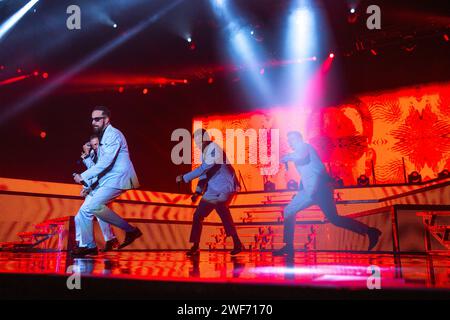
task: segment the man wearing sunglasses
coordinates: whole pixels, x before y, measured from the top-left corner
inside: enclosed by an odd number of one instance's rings
[[[100,136],[100,144],[97,154],[98,158],[97,163],[82,173],[73,175],[76,183],[83,184],[95,178],[98,178],[98,186],[87,195],[83,204],[79,210],[76,219],[81,233],[80,246],[71,252],[73,256],[85,256],[99,253],[93,235],[93,218],[94,216],[125,231],[126,233],[124,242],[119,246],[119,250],[129,245],[142,235],[141,231],[136,226],[135,228],[106,206],[125,191],[139,187],[139,183],[132,163],[130,159],[127,143],[123,134],[117,129],[112,126],[110,122],[111,115],[109,109],[100,105],[92,110],[92,125],[94,132]]]

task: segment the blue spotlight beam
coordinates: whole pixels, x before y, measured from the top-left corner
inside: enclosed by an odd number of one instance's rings
[[[248,70],[244,76],[245,80],[241,82],[247,86],[245,90],[252,100],[261,100],[267,103],[271,103],[273,96],[271,87],[265,76],[261,75],[258,67],[262,62],[266,60],[264,50],[255,46],[251,36],[251,30],[249,30],[243,17],[233,5],[230,1],[224,0],[210,0],[211,5],[216,16],[220,20],[229,36],[229,54],[236,65],[241,66],[243,70]]]
[[[176,0],[159,11],[147,19],[141,22],[117,38],[109,42],[63,73],[50,81],[45,85],[29,95],[14,105],[5,108],[6,111],[0,114],[0,124],[2,124],[40,99],[41,99],[49,94],[69,79],[97,61],[99,60],[113,50],[120,46],[133,37],[157,21],[161,17],[185,0]]]
[[[17,24],[22,17],[40,0],[32,0],[27,3],[27,4],[14,14],[6,21],[0,26],[0,42],[4,36],[13,28],[15,24]]]
[[[310,0],[302,1],[297,0],[292,2],[291,7],[291,11],[287,20],[286,31],[285,49],[284,58],[288,60],[301,60],[316,54],[317,46],[317,14],[314,9]],[[303,106],[307,92],[308,83],[312,77],[313,73],[313,66],[308,64],[295,64],[286,68],[283,90],[286,90],[286,95],[290,104],[297,106]]]

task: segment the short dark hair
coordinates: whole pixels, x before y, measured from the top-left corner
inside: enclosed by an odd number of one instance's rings
[[[209,134],[206,129],[202,128],[200,128],[196,130],[193,135],[194,135],[194,138],[198,136],[199,135],[201,135],[203,141],[204,138],[207,141],[211,139]]]
[[[99,139],[99,135],[95,134],[92,134],[89,139],[90,140],[95,139],[95,138]]]
[[[105,116],[109,118],[111,118],[111,113],[109,109],[107,107],[103,106],[97,106],[95,107],[94,107],[92,111],[102,111],[104,117]]]

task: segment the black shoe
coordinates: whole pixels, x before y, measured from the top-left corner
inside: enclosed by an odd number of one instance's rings
[[[74,249],[70,253],[72,257],[83,257],[89,255],[96,255],[98,254],[98,250],[97,247],[92,248],[84,247],[78,247]]]
[[[294,248],[290,246],[285,246],[281,248],[281,249],[273,251],[272,255],[275,256],[285,256],[283,255],[293,256],[294,254]]]
[[[190,250],[186,252],[186,256],[191,257],[198,256],[200,253],[199,248],[197,246],[193,246]]]
[[[118,238],[113,238],[112,240],[106,241],[105,246],[101,251],[104,252],[113,251],[113,250],[118,248],[119,246],[120,245],[118,240],[116,239]]]
[[[233,249],[230,251],[230,255],[232,255],[233,256],[238,254],[244,250],[244,246],[241,244],[237,245],[235,245]]]
[[[375,228],[369,228],[367,234],[369,238],[369,244],[368,251],[371,251],[377,244],[382,233],[379,229]]]
[[[130,232],[126,232],[125,240],[124,241],[119,247],[119,249],[121,249],[129,245],[135,241],[137,239],[142,236],[142,233],[139,228],[136,227],[135,230],[134,230]]]

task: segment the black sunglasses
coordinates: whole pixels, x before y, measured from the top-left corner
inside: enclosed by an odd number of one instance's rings
[[[105,119],[105,117],[94,117],[93,116],[92,121],[97,122],[98,122],[103,119]]]

